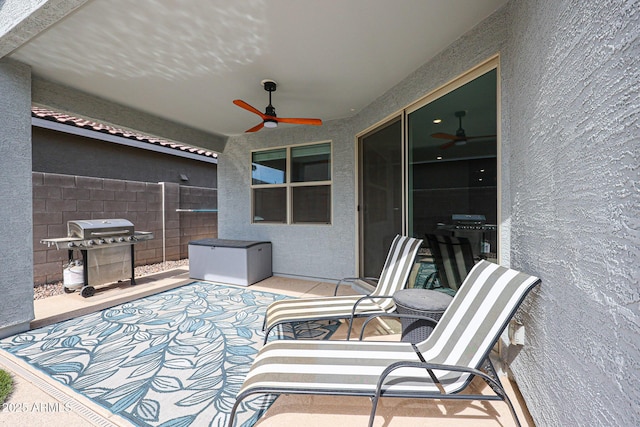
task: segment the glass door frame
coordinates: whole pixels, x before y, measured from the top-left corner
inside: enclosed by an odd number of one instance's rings
[[[497,256],[498,262],[502,262],[502,254],[506,248],[503,247],[501,226],[502,222],[502,159],[501,126],[501,79],[499,54],[496,54],[483,62],[439,87],[413,103],[398,111],[355,135],[355,167],[356,191],[355,200],[357,208],[355,214],[357,236],[356,247],[356,270],[358,274],[362,273],[363,220],[362,205],[362,178],[361,174],[362,160],[361,140],[375,131],[382,129],[400,118],[401,122],[402,206],[402,233],[406,235],[408,231],[409,199],[407,192],[409,182],[407,120],[409,114],[461,87],[482,75],[492,70],[496,69],[496,128],[497,212]]]
[[[363,161],[363,152],[362,145],[363,139],[394,124],[399,121],[401,130],[400,134],[401,180],[401,200],[400,204],[401,214],[401,233],[406,235],[407,225],[407,217],[406,213],[407,199],[407,183],[408,175],[406,169],[407,164],[406,123],[406,115],[403,110],[390,115],[356,135],[355,140],[355,166],[356,188],[356,230],[357,234],[356,249],[356,270],[359,276],[363,277],[364,266],[363,262],[364,256],[364,228],[363,224],[364,220],[363,185],[363,174],[361,169]]]

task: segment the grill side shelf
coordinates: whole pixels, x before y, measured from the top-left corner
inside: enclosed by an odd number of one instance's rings
[[[61,248],[64,249],[68,249],[68,244],[72,242],[76,242],[84,240],[80,238],[75,238],[65,237],[63,238],[49,238],[40,240],[40,243],[45,244],[49,247],[53,245],[55,245],[57,250],[61,249],[59,245],[65,245]]]

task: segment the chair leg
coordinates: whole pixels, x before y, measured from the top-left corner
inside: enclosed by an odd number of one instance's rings
[[[348,341],[350,340],[350,336],[353,326],[354,320],[354,316],[352,316],[349,318],[347,335],[346,340]]]
[[[516,413],[515,408],[507,394],[488,355],[482,366],[482,370],[484,370],[491,381],[485,379],[485,381],[490,387],[497,396],[501,397],[503,401],[507,404],[515,423],[516,427],[520,427],[521,425]]]
[[[502,387],[502,385],[494,366],[491,361],[489,356],[487,356],[482,365],[480,369],[488,375],[497,383]],[[497,388],[491,383],[489,385],[493,390],[496,394],[500,394],[502,392],[502,388]]]
[[[381,399],[382,389],[385,379],[390,372],[395,369],[391,366],[387,367],[378,380],[375,392],[371,399],[372,401],[372,406],[368,426],[373,427],[374,422],[378,404],[380,397]]]
[[[235,415],[238,408],[242,400],[241,398],[236,398],[236,400],[229,415],[229,420],[227,426],[228,427],[233,427],[235,419]]]
[[[264,346],[267,343],[268,337],[270,333],[273,328],[273,327],[269,328],[265,331],[265,333],[263,343]]]
[[[368,425],[369,427],[373,427],[374,422],[377,409],[377,406],[379,398],[377,395],[372,398],[372,407],[371,411]]]
[[[508,406],[513,418],[515,422],[516,427],[521,427],[521,425],[518,418],[514,407],[511,401],[507,395],[506,396],[506,392],[503,396],[504,401]]]

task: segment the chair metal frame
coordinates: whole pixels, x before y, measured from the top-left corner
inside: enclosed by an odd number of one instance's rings
[[[268,307],[264,318],[263,329],[265,331],[264,342],[266,344],[271,331],[278,326],[291,324],[295,335],[295,324],[319,320],[349,320],[348,338],[350,337],[351,331],[355,318],[377,313],[393,312],[396,308],[392,298],[394,292],[405,287],[407,283],[419,249],[424,241],[406,236],[397,235],[392,243],[376,287],[371,294],[363,296],[358,295],[336,296],[338,286],[342,283],[358,280],[354,278],[344,279],[336,285],[333,297],[317,297],[276,301]],[[318,305],[313,309],[295,311],[295,307],[303,303],[309,306]],[[287,310],[292,311],[274,321],[273,318]]]
[[[502,401],[506,403],[516,425],[521,426],[514,407],[489,361],[489,354],[522,302],[533,288],[540,283],[540,279],[481,260],[472,270],[430,336],[420,343],[353,341],[277,341],[267,344],[259,353],[237,397],[230,415],[228,426],[233,427],[236,412],[243,399],[255,394],[286,394],[352,396],[366,396],[373,400],[368,426],[373,426],[379,400],[384,397],[456,400]],[[479,378],[487,384],[494,394],[468,394],[463,392],[474,378]],[[362,366],[362,378],[354,377],[359,361],[366,361]],[[396,371],[406,368],[414,369],[408,377],[406,373],[392,377]],[[375,375],[379,376],[376,385],[362,380]],[[459,361],[458,364],[433,362],[437,360]],[[475,321],[466,323],[460,320],[471,318]],[[351,365],[355,371],[344,372]],[[314,364],[313,369],[309,369],[308,363]],[[347,381],[338,383],[340,377]],[[387,360],[398,359],[387,364]],[[299,385],[306,382],[308,387]],[[403,356],[386,356],[390,354]]]

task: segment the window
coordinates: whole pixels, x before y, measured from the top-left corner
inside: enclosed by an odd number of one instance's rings
[[[252,152],[252,167],[251,176],[253,223],[310,224],[331,224],[331,142],[321,142]]]

